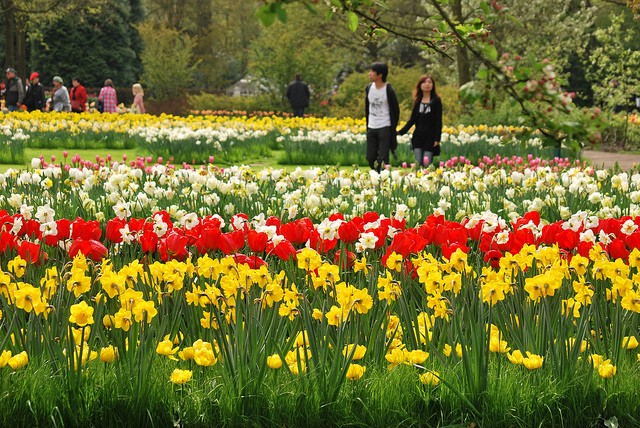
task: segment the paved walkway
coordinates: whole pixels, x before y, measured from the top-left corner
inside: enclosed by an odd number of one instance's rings
[[[610,152],[592,151],[583,151],[582,154],[583,159],[587,161],[595,167],[612,168],[617,163],[622,170],[629,170],[640,165],[640,154],[624,154],[616,152]]]

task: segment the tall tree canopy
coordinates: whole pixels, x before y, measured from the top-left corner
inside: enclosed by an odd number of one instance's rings
[[[140,3],[136,0],[112,0],[107,4],[87,10],[80,10],[73,14],[67,14],[59,19],[44,26],[42,30],[42,40],[34,44],[32,55],[32,69],[37,69],[49,79],[58,74],[68,81],[74,76],[80,77],[85,84],[92,86],[101,86],[106,78],[111,78],[116,86],[128,86],[137,81],[141,73],[140,53],[142,46],[137,31],[133,27],[132,11],[140,18],[140,12],[133,6]]]

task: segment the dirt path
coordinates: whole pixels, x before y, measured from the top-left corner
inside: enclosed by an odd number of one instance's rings
[[[595,167],[613,168],[617,163],[622,170],[629,170],[635,167],[640,167],[640,154],[625,154],[614,152],[588,151],[583,151],[582,154],[583,159],[587,161]]]

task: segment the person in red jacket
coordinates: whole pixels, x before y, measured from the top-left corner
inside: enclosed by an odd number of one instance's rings
[[[86,108],[88,96],[85,87],[82,85],[77,77],[73,77],[72,80],[72,84],[73,86],[70,93],[71,108],[73,112],[78,112],[78,113],[86,111]]]

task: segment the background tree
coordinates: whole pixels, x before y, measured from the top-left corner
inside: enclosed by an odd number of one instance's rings
[[[140,3],[136,0],[115,0],[106,5],[78,10],[48,22],[41,27],[41,35],[32,44],[30,69],[39,71],[45,84],[50,83],[50,79],[55,75],[60,75],[68,83],[73,76],[79,77],[88,86],[100,87],[106,78],[111,78],[116,86],[128,86],[137,81],[141,73],[141,64],[139,55],[142,48],[137,31],[132,26],[133,22],[141,17],[140,10],[133,7]]]
[[[142,55],[142,62],[145,70],[141,80],[150,90],[152,96],[158,100],[164,100],[173,97],[184,97],[184,92],[193,86],[192,80],[197,63],[193,58],[194,40],[186,34],[182,34],[175,30],[148,23],[138,26],[145,48]]]
[[[296,73],[300,73],[309,85],[312,92],[312,102],[317,102],[328,95],[332,88],[334,78],[342,68],[341,58],[346,56],[344,52],[329,43],[328,39],[318,38],[315,29],[322,26],[332,25],[323,21],[316,16],[311,16],[303,10],[292,8],[290,16],[291,25],[277,23],[272,26],[263,29],[260,37],[256,38],[251,46],[251,59],[249,71],[264,82],[274,101],[283,102],[288,83],[292,81]]]
[[[257,2],[252,0],[240,2],[233,0],[192,0],[188,1],[164,0],[144,0],[147,12],[147,21],[189,35],[195,43],[192,55],[200,61],[194,71],[194,85],[198,88],[212,90],[220,90],[244,76],[247,72],[250,52],[250,43],[260,34],[260,29],[255,20],[254,13]]]
[[[105,4],[107,0],[31,0],[27,2],[14,0],[0,0],[0,22],[5,30],[0,39],[0,43],[3,47],[0,57],[4,64],[14,66],[20,76],[26,76],[28,69],[34,68],[30,57],[36,44],[43,40],[43,28],[52,23],[70,14],[80,14],[87,10],[91,10]]]
[[[594,34],[597,43],[588,56],[589,60],[588,76],[593,83],[593,91],[597,104],[610,110],[627,108],[633,95],[640,95],[640,76],[638,72],[640,68],[640,55],[633,32],[623,27],[625,20],[622,14],[611,15],[610,25],[596,30]]]

